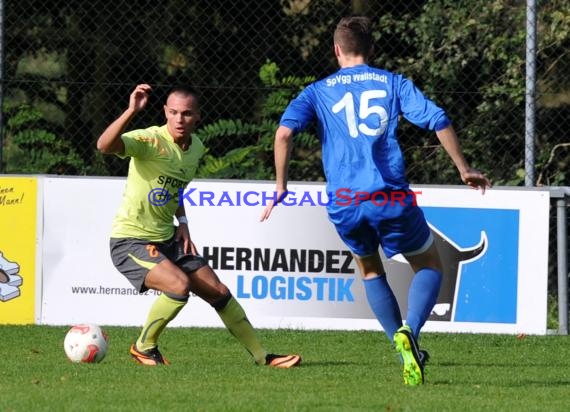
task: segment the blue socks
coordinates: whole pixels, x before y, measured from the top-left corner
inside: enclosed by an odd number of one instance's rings
[[[406,323],[412,330],[415,338],[417,339],[421,329],[429,317],[433,308],[437,301],[442,279],[442,274],[434,269],[424,268],[417,272],[412,280],[408,293],[408,311],[406,319]]]
[[[433,269],[427,268],[423,268],[417,272],[412,280],[408,293],[408,311],[406,319],[406,324],[411,328],[416,339],[419,337],[419,332],[429,317],[434,306],[437,301],[442,279],[441,273]],[[377,277],[369,279],[363,279],[366,294],[369,305],[385,332],[391,342],[394,334],[403,324],[399,306],[385,275],[381,275]]]
[[[397,301],[389,284],[385,275],[381,275],[377,277],[363,280],[367,298],[369,305],[385,332],[391,342],[392,342],[394,334],[402,325],[402,319],[400,309]]]

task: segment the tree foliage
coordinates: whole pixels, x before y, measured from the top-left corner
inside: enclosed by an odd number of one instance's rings
[[[6,152],[9,166],[18,165],[17,169],[13,170],[9,167],[7,173],[35,174],[64,174],[72,171],[76,174],[84,174],[84,163],[69,142],[61,138],[57,131],[46,121],[41,112],[27,105],[21,105],[8,111],[9,119],[6,129],[10,144]]]
[[[52,132],[62,146],[60,152],[73,152],[69,168],[60,172],[123,175],[127,172],[126,162],[96,155],[95,139],[126,106],[131,89],[141,81],[154,85],[151,107],[136,117],[130,126],[136,128],[164,122],[161,110],[165,91],[175,82],[190,82],[203,94],[203,133],[210,151],[202,176],[266,179],[273,177],[271,147],[273,133],[286,102],[299,91],[307,74],[319,78],[337,69],[331,50],[332,33],[337,19],[356,10],[369,13],[375,19],[376,53],[373,64],[407,75],[449,113],[459,134],[465,152],[472,165],[488,172],[496,184],[520,185],[524,181],[525,69],[526,6],[519,0],[468,0],[366,1],[315,0],[190,2],[168,0],[160,4],[146,0],[106,3],[78,0],[43,2],[32,0],[6,3],[4,101],[4,128],[19,106],[35,109],[43,120],[42,130],[30,124],[30,133]],[[569,164],[568,131],[570,119],[570,11],[565,0],[538,2],[538,53],[536,171],[541,184],[569,185],[566,170]],[[402,122],[400,137],[409,167],[409,179],[415,183],[459,183],[458,175],[433,135]],[[313,131],[298,138],[291,177],[300,180],[322,179]],[[21,153],[13,130],[6,129],[4,143],[4,171],[19,172],[30,170],[47,173]],[[45,134],[34,141],[51,141]]]
[[[460,136],[465,153],[474,166],[486,171],[496,184],[519,185],[524,182],[525,114],[525,82],[526,10],[522,2],[497,0],[436,0],[427,2],[419,14],[385,15],[378,22],[378,38],[381,45],[394,40],[399,42],[396,55],[384,50],[375,61],[412,78],[427,94],[448,111]],[[554,75],[545,71],[544,62],[551,61],[550,68],[566,90],[570,87],[570,80],[567,75],[568,64],[552,58],[553,51],[567,55],[570,38],[567,25],[569,13],[561,0],[547,3],[539,14],[539,83]],[[427,139],[412,128],[403,126],[401,136],[409,164],[410,179],[418,183],[458,183],[457,173],[441,147],[434,139]],[[539,134],[537,144],[539,170],[544,165],[544,157],[549,155],[551,146]],[[539,114],[546,120],[549,112],[541,107]],[[549,135],[549,124],[538,129]],[[426,164],[426,159],[430,160],[433,167]]]
[[[509,7],[508,2],[475,0],[465,1],[435,0],[426,3],[419,13],[400,16],[384,15],[378,22],[380,43],[395,39],[400,43],[397,56],[384,51],[378,56],[377,63],[404,74],[411,79],[431,98],[448,112],[460,137],[465,154],[474,166],[486,171],[496,181],[504,183],[509,179],[511,184],[521,183],[515,171],[522,166],[524,142],[519,137],[524,135],[524,9]],[[400,135],[409,166],[410,179],[417,183],[460,183],[458,174],[443,149],[434,138],[403,123]]]
[[[216,157],[211,154],[207,154],[198,173],[199,177],[261,180],[274,178],[273,147],[273,139],[282,113],[289,101],[305,86],[316,79],[311,76],[301,77],[291,76],[279,77],[277,64],[268,60],[260,69],[259,76],[263,90],[267,91],[259,105],[256,118],[249,122],[238,119],[220,119],[198,130],[195,134],[202,139],[206,145],[217,139],[238,139],[255,142],[249,145],[233,149],[221,156]],[[314,134],[305,132],[297,135],[295,139],[295,145],[290,168],[290,179],[295,180],[305,180],[309,175],[311,180],[322,180],[320,176],[319,143]]]

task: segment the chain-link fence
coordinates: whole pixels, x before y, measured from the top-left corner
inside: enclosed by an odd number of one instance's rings
[[[3,100],[0,171],[6,173],[39,173],[81,175],[126,175],[127,163],[111,156],[104,158],[95,151],[95,141],[105,127],[127,107],[129,94],[137,83],[150,83],[154,89],[150,106],[131,123],[132,128],[163,123],[162,107],[167,89],[175,83],[186,82],[198,88],[202,96],[203,122],[198,131],[210,149],[198,177],[273,179],[272,137],[281,112],[289,99],[311,80],[331,73],[336,67],[331,45],[333,28],[340,17],[354,13],[370,14],[375,24],[376,50],[372,64],[405,74],[450,113],[468,160],[499,185],[523,185],[525,181],[525,67],[527,26],[525,0],[395,0],[388,2],[377,0],[288,0],[196,2],[179,0],[83,1],[0,0],[3,10],[1,95]],[[537,1],[535,185],[569,185],[570,137],[570,9],[566,0]],[[417,184],[461,184],[456,171],[433,135],[403,123],[399,134],[409,169],[410,182]],[[298,142],[291,170],[291,180],[322,180],[318,143],[310,133]]]
[[[94,143],[101,131],[128,105],[128,95],[136,83],[145,82],[154,85],[153,105],[135,120],[133,127],[162,122],[163,93],[175,82],[189,82],[201,91],[203,103],[203,133],[216,164],[207,163],[200,173],[202,177],[271,178],[271,157],[262,143],[272,136],[272,127],[262,127],[268,120],[275,124],[286,100],[308,81],[305,76],[321,77],[337,69],[331,45],[333,27],[340,17],[357,11],[369,14],[375,20],[376,50],[373,64],[405,74],[448,111],[455,124],[468,157],[474,165],[486,171],[496,184],[517,185],[524,184],[526,5],[524,1],[486,0],[381,1],[293,0],[198,2],[171,0],[160,2],[142,0],[109,2],[74,0],[46,2],[32,0],[4,1],[2,98],[3,108],[2,171],[9,173],[49,173],[79,175],[123,175],[126,171],[125,162],[97,156]],[[566,0],[540,2],[537,11],[537,84],[536,185],[568,185],[570,82],[569,35],[570,18]],[[404,123],[400,135],[409,166],[410,180],[415,183],[459,183],[457,174],[433,136]],[[292,177],[298,180],[321,179],[317,142],[307,138],[302,148],[305,161],[294,167]],[[231,167],[230,150],[249,146],[258,164],[248,167]]]

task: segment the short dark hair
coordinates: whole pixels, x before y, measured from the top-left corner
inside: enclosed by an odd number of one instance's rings
[[[167,99],[170,95],[175,94],[180,94],[186,96],[193,96],[198,102],[199,104],[200,100],[200,96],[199,93],[197,89],[189,85],[185,84],[178,84],[172,87],[171,87],[167,94]]]
[[[334,43],[339,45],[343,53],[351,55],[361,55],[367,58],[371,55],[373,48],[372,26],[371,19],[365,16],[352,16],[342,18],[337,25],[334,34]]]

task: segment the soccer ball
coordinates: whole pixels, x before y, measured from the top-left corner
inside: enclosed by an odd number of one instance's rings
[[[75,363],[97,363],[103,360],[106,354],[108,347],[108,338],[104,331],[97,325],[88,323],[74,325],[67,333],[64,340],[64,347],[65,353],[69,360]]]

